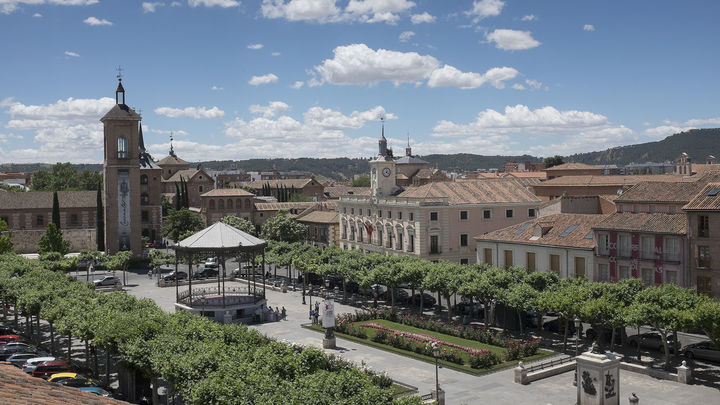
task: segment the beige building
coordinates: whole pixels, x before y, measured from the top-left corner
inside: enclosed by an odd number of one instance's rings
[[[370,162],[371,196],[346,195],[340,198],[338,202],[340,229],[340,246],[344,249],[358,249],[362,251],[396,255],[407,254],[434,260],[448,260],[467,264],[476,262],[475,247],[471,245],[470,237],[497,229],[503,228],[536,216],[541,201],[516,179],[505,179],[456,182],[449,181],[433,182],[420,186],[410,186],[403,189],[396,184],[396,164],[387,148],[387,142],[383,134],[379,142],[379,155]]]
[[[306,240],[309,243],[320,247],[339,246],[339,215],[337,211],[337,206],[335,202],[323,202],[315,205],[307,209],[296,217],[297,222],[306,225],[308,229]]]
[[[254,190],[255,195],[261,196],[263,192],[263,187],[269,186],[271,195],[279,200],[278,190],[287,189],[289,193],[296,193],[305,197],[317,200],[322,200],[324,197],[324,186],[313,178],[302,178],[300,179],[286,179],[264,180],[252,181],[246,185]]]
[[[544,169],[548,180],[564,176],[599,176],[603,174],[603,167],[585,164],[583,163],[570,162],[568,163],[564,163],[559,165]]]
[[[225,216],[232,215],[246,220],[252,222],[254,218],[254,194],[242,189],[214,189],[201,195],[201,213],[207,226],[211,225],[217,222]]]
[[[200,208],[202,203],[201,199],[201,195],[209,191],[214,189],[215,182],[210,175],[200,168],[195,169],[184,169],[175,171],[169,178],[162,180],[163,188],[163,192],[166,196],[174,198],[176,191],[181,186],[181,179],[186,182],[187,188],[189,207]]]
[[[690,270],[689,279],[689,285],[694,287],[700,293],[715,297],[720,299],[720,182],[708,183],[688,204],[682,208],[687,214],[688,225],[687,232],[689,240],[689,263]]]

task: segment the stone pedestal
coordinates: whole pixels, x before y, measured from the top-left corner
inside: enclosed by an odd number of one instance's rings
[[[576,377],[577,389],[577,404],[582,405],[619,405],[619,372],[620,360],[613,354],[608,352],[602,353],[586,352],[577,357],[577,373]]]
[[[223,322],[224,324],[228,324],[232,323],[232,315],[229,311],[225,311],[223,315]]]
[[[336,349],[336,341],[335,337],[331,338],[323,338],[323,348],[326,349]]]
[[[514,370],[514,382],[517,383],[522,384],[526,384],[527,372],[528,371],[524,368],[524,364],[522,361],[518,361],[518,365]]]
[[[431,392],[432,398],[436,399],[437,403],[437,405],[445,405],[445,394],[444,390],[440,389],[438,390],[440,391],[432,390]]]
[[[685,360],[683,360],[681,366],[677,367],[678,382],[684,384],[692,384],[693,381],[692,370],[687,364]]]

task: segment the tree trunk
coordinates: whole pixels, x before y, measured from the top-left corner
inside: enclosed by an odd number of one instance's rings
[[[563,343],[563,351],[566,351],[567,349],[567,340],[569,328],[569,319],[565,317],[564,322],[565,326],[564,330]]]
[[[674,348],[674,356],[673,356],[676,360],[678,359],[681,351]],[[673,331],[673,334],[674,342],[678,342],[678,340],[677,331]]]
[[[347,295],[346,282],[346,278],[344,277],[342,278],[343,288],[343,303],[346,303],[347,301]]]
[[[97,347],[95,347],[92,354],[93,354],[94,372],[94,377],[97,378],[99,377],[99,368],[98,364]]]
[[[31,330],[32,324],[29,319],[29,315],[25,315],[26,319],[25,325],[26,333],[27,336],[31,336],[32,335]]]
[[[617,327],[612,327],[612,332],[610,346],[610,351],[612,352],[614,349],[615,342],[615,338],[616,332],[615,334],[616,328]]]
[[[412,300],[415,298],[413,298],[415,294],[415,286],[413,285],[411,285],[411,293],[410,298],[411,296],[410,300],[411,299],[410,305],[412,306]]]
[[[70,362],[71,358],[71,352],[72,338],[70,332],[68,335],[68,345],[67,350],[68,348],[67,354],[68,362]]]
[[[17,305],[17,301],[16,299],[13,307],[14,319],[14,327],[17,331],[18,327],[18,314]]]
[[[667,368],[669,367],[670,356],[669,355],[669,347],[667,343],[667,330],[663,329],[660,328],[656,326],[656,328],[661,335],[661,342],[663,343],[664,353],[665,358],[664,367]]]
[[[90,367],[89,345],[89,344],[88,340],[86,340],[84,341],[85,345],[85,367],[89,369]]]
[[[421,316],[422,315],[424,311],[424,298],[423,300],[424,291],[425,290],[421,289],[419,291],[420,310],[420,312]]]
[[[442,313],[442,306],[441,295],[440,291],[438,291],[438,312]]]
[[[55,349],[54,334],[54,330],[53,323],[51,322],[49,322],[50,330],[51,348],[51,353],[54,357],[55,353]]]
[[[393,286],[391,286],[391,306],[394,307],[395,307],[395,302],[396,288]]]
[[[105,376],[105,385],[109,387],[110,381],[110,362],[111,358],[109,350],[105,349],[106,358],[105,371],[106,371]]]
[[[518,320],[519,322],[520,334],[523,335],[523,325],[522,312],[521,310],[517,310]]]
[[[36,330],[37,342],[37,343],[39,347],[42,343],[41,339],[40,326],[40,318],[39,314],[37,315],[36,316],[36,320],[37,332]]]

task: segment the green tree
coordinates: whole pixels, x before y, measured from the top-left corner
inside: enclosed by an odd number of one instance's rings
[[[238,217],[234,215],[228,215],[221,218],[220,221],[244,232],[251,235],[255,235],[255,228],[253,224],[249,221],[245,219]]]
[[[59,229],[61,228],[60,219],[60,210],[58,196],[57,191],[54,191],[53,194],[52,216],[52,223],[54,223]]]
[[[556,156],[544,158],[543,162],[546,169],[551,167],[560,165],[564,163],[562,156],[558,155],[554,155]]]
[[[697,328],[703,331],[710,339],[716,347],[720,347],[720,302],[712,298],[703,295],[698,297],[698,302],[693,311],[693,319]]]
[[[38,243],[38,253],[42,254],[44,253],[55,252],[59,253],[63,256],[69,252],[70,248],[70,242],[63,239],[62,232],[52,221],[47,227],[46,232],[40,239]]]
[[[12,232],[9,228],[7,224],[4,220],[0,219],[0,255],[13,252],[13,244],[11,240],[12,236]]]
[[[351,185],[353,187],[370,187],[370,179],[368,175],[361,175],[357,176],[352,180]]]
[[[296,221],[288,216],[286,211],[280,210],[275,216],[267,220],[261,227],[261,237],[264,239],[268,239],[277,241],[294,242],[298,242],[304,240],[308,231],[308,227]]]
[[[171,210],[168,216],[164,221],[163,228],[163,236],[167,237],[176,242],[182,239],[181,237],[185,235],[189,232],[195,232],[203,228],[203,218],[198,214],[193,212],[186,208],[181,208],[177,210]]]

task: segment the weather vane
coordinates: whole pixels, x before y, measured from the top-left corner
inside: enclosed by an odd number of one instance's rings
[[[119,65],[117,69],[118,73],[117,77],[119,81],[122,81],[122,67],[120,66]]]

